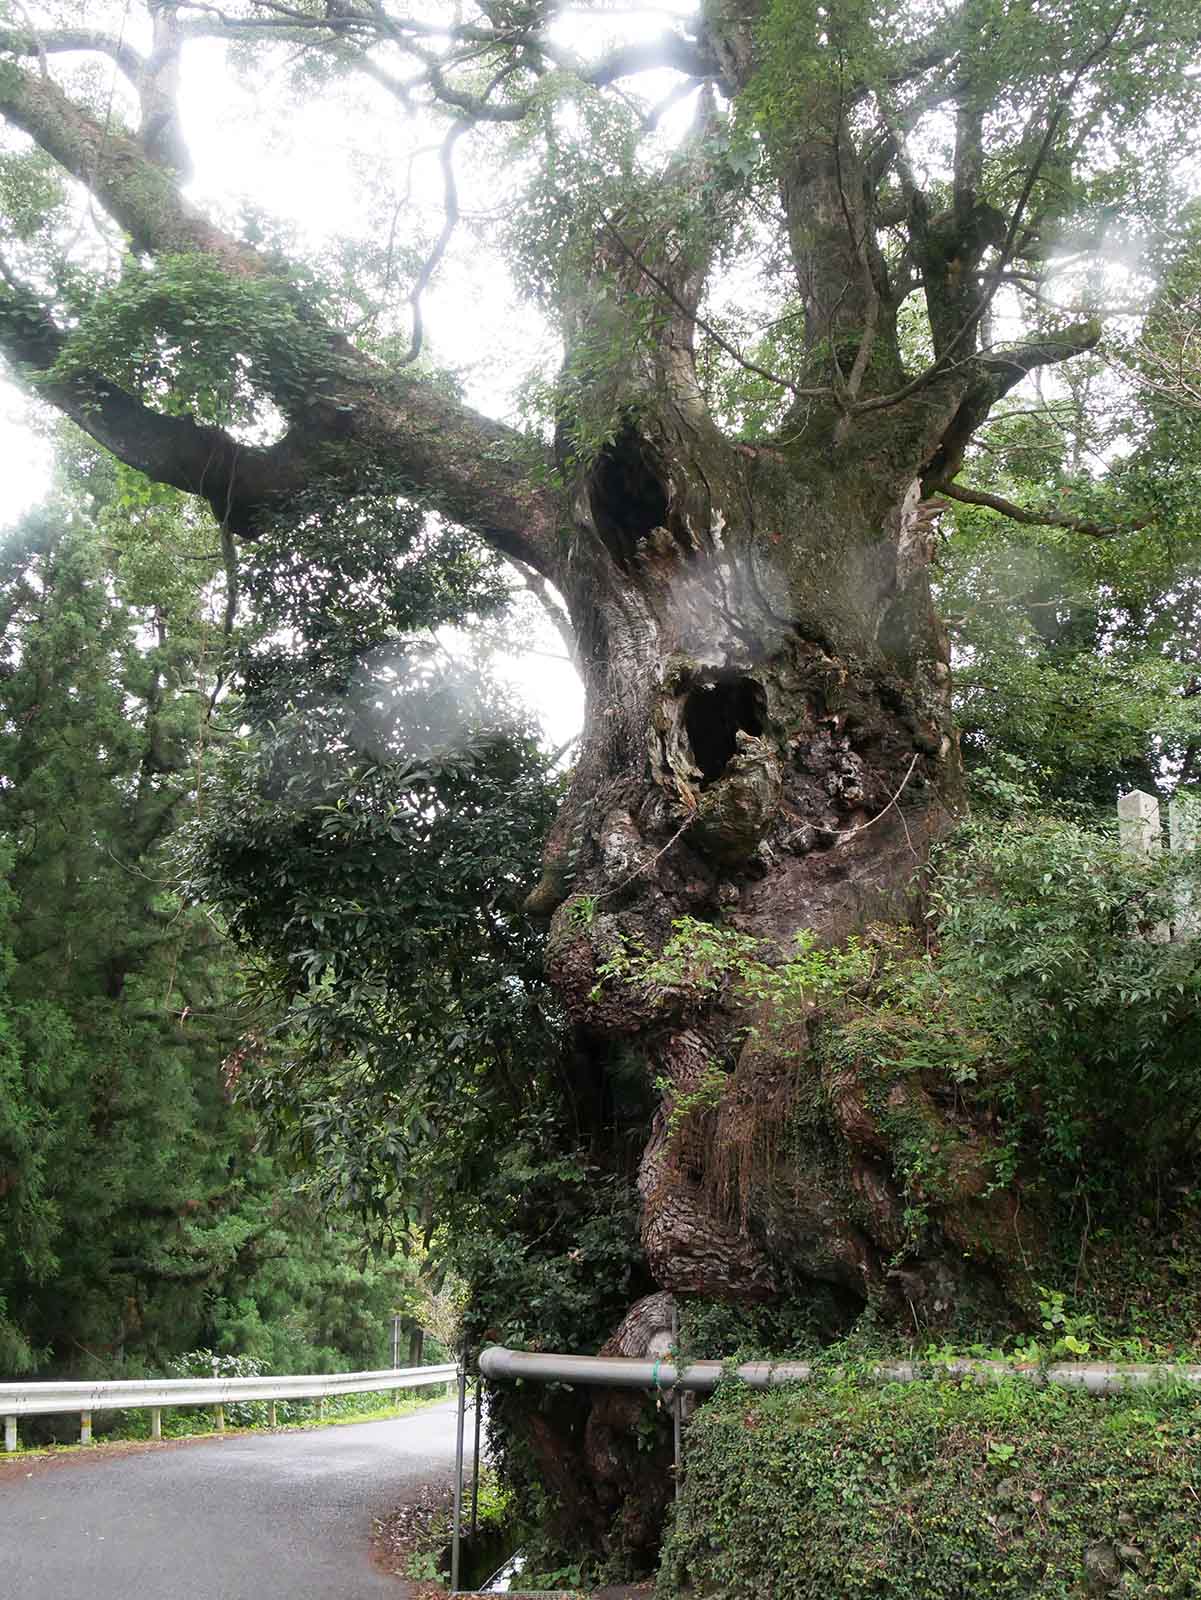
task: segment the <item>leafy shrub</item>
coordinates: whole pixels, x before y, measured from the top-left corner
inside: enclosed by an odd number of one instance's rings
[[[220,1355],[208,1349],[197,1349],[180,1354],[167,1363],[168,1376],[172,1378],[246,1378],[263,1376],[267,1371],[265,1362],[243,1355]],[[225,1404],[224,1412],[227,1425],[237,1427],[262,1426],[268,1419],[268,1401],[246,1401]],[[291,1420],[287,1413],[298,1410],[294,1403],[278,1402],[277,1413],[281,1420]]]
[[[1153,933],[1177,915],[1181,897],[1197,893],[1197,864],[1189,857],[1142,861],[1123,854],[1113,837],[1063,820],[1015,817],[999,828],[992,818],[967,826],[938,859],[932,890],[932,921],[937,943],[922,951],[896,946],[886,952],[871,983],[848,992],[842,1012],[832,1014],[820,1038],[823,1053],[857,1067],[886,1097],[889,1082],[928,1075],[953,1086],[963,1101],[987,1110],[993,1122],[997,1181],[1011,1173],[1024,1153],[1037,1157],[1044,1177],[1106,1189],[1137,1160],[1172,1161],[1195,1145],[1201,1102],[1201,941],[1158,942]]]
[[[847,1382],[752,1394],[734,1385],[701,1410],[687,1431],[685,1488],[664,1550],[658,1592],[666,1600],[689,1592],[723,1600],[838,1596],[840,1600],[1083,1600],[1086,1595],[1122,1594],[1187,1600],[1201,1592],[1201,1561],[1193,1480],[1201,1438],[1201,1402],[1195,1394],[1160,1392],[1100,1398],[1011,1382],[987,1389],[938,1383],[877,1388]]]

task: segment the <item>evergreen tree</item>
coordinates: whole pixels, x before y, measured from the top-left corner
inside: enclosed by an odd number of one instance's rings
[[[49,1362],[73,1374],[157,1365],[180,1350],[207,1344],[263,1358],[283,1368],[383,1363],[390,1310],[411,1298],[412,1267],[404,1261],[363,1270],[364,1235],[352,1222],[317,1221],[315,1202],[294,1193],[262,1149],[255,1119],[233,1099],[244,1020],[234,953],[207,911],[187,906],[173,886],[172,835],[203,806],[206,753],[221,735],[210,713],[222,662],[224,594],[212,588],[220,559],[210,531],[162,500],[137,506],[92,462],[92,496],[71,493],[28,517],[6,544],[1,591],[6,622],[4,672],[0,687],[0,832],[5,842],[3,1084],[1,1119],[0,1362],[11,1373]]]

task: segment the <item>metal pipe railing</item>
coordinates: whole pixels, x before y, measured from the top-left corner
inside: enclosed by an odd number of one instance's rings
[[[728,1376],[755,1390],[844,1374],[846,1369],[822,1367],[806,1361],[747,1362],[733,1368],[721,1361],[697,1360],[678,1366],[669,1360],[524,1352],[493,1344],[479,1353],[479,1375],[491,1381],[559,1382],[572,1385],[614,1388],[654,1388],[673,1391],[673,1427],[677,1494],[683,1470],[679,1392],[710,1393]],[[1201,1365],[1125,1365],[1101,1362],[1057,1363],[1045,1366],[968,1358],[934,1362],[904,1360],[876,1363],[867,1372],[877,1383],[909,1383],[941,1377],[992,1384],[1014,1377],[1038,1385],[1052,1384],[1102,1394],[1177,1381],[1201,1387]],[[451,1594],[458,1594],[463,1414],[466,1387],[461,1379],[456,1504]]]
[[[748,1362],[731,1369],[720,1361],[693,1361],[678,1367],[668,1360],[521,1352],[490,1345],[479,1356],[479,1372],[492,1381],[553,1381],[586,1386],[648,1388],[711,1393],[726,1375],[756,1390],[842,1372],[803,1361]],[[1053,1384],[1099,1394],[1180,1381],[1201,1387],[1201,1365],[1125,1365],[1102,1362],[1057,1363],[1045,1366],[966,1358],[933,1363],[907,1360],[878,1363],[869,1369],[869,1376],[881,1383],[908,1383],[942,1376],[988,1383],[1015,1377],[1038,1385]]]

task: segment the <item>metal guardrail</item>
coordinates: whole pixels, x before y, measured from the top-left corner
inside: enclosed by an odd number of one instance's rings
[[[513,1351],[502,1346],[487,1346],[480,1355],[479,1370],[489,1380],[560,1382],[600,1387],[653,1388],[710,1393],[729,1375],[755,1390],[820,1378],[825,1370],[806,1361],[747,1362],[729,1371],[721,1361],[697,1360],[678,1366],[668,1359],[581,1356]],[[1092,1394],[1114,1393],[1155,1384],[1184,1383],[1201,1388],[1201,1365],[1129,1365],[1101,1362],[1056,1363],[1045,1367],[997,1360],[957,1359],[936,1362],[902,1361],[882,1363],[870,1369],[872,1378],[882,1383],[909,1383],[938,1377],[994,1383],[1009,1379],[1081,1389]]]
[[[108,1382],[42,1382],[0,1383],[0,1415],[4,1420],[4,1446],[9,1453],[17,1448],[17,1420],[22,1416],[78,1413],[81,1418],[80,1443],[90,1442],[92,1414],[98,1411],[150,1409],[152,1438],[161,1438],[161,1413],[163,1408],[197,1406],[214,1408],[218,1430],[224,1427],[224,1405],[237,1402],[266,1401],[270,1404],[269,1425],[276,1424],[275,1403],[280,1400],[319,1399],[348,1394],[399,1390],[451,1382],[458,1370],[454,1363],[341,1374],[265,1376],[244,1378],[123,1380]]]

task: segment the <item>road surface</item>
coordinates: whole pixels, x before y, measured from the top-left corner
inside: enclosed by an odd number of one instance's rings
[[[445,1484],[453,1475],[455,1405],[449,1401],[391,1420],[285,1433],[234,1435],[125,1453],[102,1449],[38,1461],[15,1462],[0,1467],[0,1593],[15,1600],[369,1600],[403,1596],[404,1586],[372,1567],[369,1556],[372,1522],[427,1483]]]

